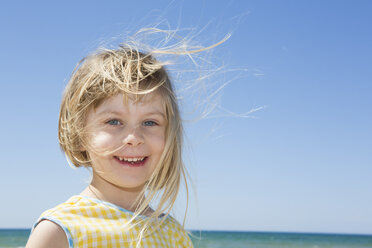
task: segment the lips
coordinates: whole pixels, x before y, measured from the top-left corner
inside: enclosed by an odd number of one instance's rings
[[[130,157],[114,156],[114,159],[121,164],[126,166],[133,167],[137,167],[144,166],[146,161],[147,161],[148,156],[136,157]]]

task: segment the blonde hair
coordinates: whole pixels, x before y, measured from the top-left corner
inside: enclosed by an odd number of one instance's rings
[[[180,187],[181,179],[184,179],[188,202],[188,193],[186,176],[187,174],[182,159],[182,145],[183,131],[180,113],[174,88],[165,67],[167,63],[156,60],[153,54],[180,54],[187,55],[209,49],[225,41],[228,37],[208,48],[194,47],[190,50],[185,49],[184,42],[179,46],[175,45],[167,49],[150,49],[146,51],[131,43],[125,44],[116,49],[101,49],[81,60],[73,72],[64,92],[61,105],[59,120],[58,134],[60,146],[71,163],[76,167],[91,167],[91,162],[88,154],[83,148],[86,144],[84,134],[86,117],[89,109],[98,107],[104,100],[119,93],[123,94],[125,98],[132,95],[137,100],[150,93],[155,92],[161,95],[165,108],[167,123],[165,134],[165,146],[158,165],[146,184],[137,200],[137,206],[131,224],[139,223],[134,219],[146,211],[150,203],[157,199],[158,203],[154,211],[148,218],[144,219],[144,225],[138,238],[141,239],[155,222],[155,227],[159,227],[166,218],[159,218],[164,212],[167,217],[174,204]],[[165,32],[155,29],[141,30],[137,33],[148,32]]]
[[[137,201],[138,205],[135,213],[135,217],[146,211],[151,201],[158,196],[158,191],[162,191],[158,206],[144,225],[142,236],[149,227],[151,221],[156,220],[163,213],[169,214],[177,196],[182,175],[185,178],[185,169],[182,160],[182,139],[183,135],[181,119],[176,97],[170,80],[163,63],[159,62],[150,53],[144,53],[133,47],[127,46],[122,46],[117,49],[103,49],[83,59],[74,71],[65,89],[62,100],[59,119],[58,133],[60,146],[73,165],[77,167],[90,167],[91,163],[88,153],[83,148],[86,144],[84,135],[85,121],[89,109],[98,107],[104,100],[121,92],[125,96],[134,96],[137,101],[147,94],[154,92],[161,95],[164,104],[167,123],[165,134],[166,139],[164,150],[157,167],[145,186],[141,195]]]

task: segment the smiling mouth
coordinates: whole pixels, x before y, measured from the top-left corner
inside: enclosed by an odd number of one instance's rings
[[[115,160],[119,162],[120,164],[132,167],[136,167],[143,166],[147,160],[148,157],[147,156],[141,157],[124,157],[114,156]]]

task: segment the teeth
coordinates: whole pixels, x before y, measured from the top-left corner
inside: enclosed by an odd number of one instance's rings
[[[145,157],[131,158],[117,157],[120,161],[133,162],[143,161]]]

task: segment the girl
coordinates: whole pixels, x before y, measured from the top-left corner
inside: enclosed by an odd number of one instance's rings
[[[193,247],[188,234],[178,222],[169,215],[178,193],[181,177],[186,177],[181,155],[182,129],[180,115],[173,87],[163,63],[156,60],[151,52],[142,53],[133,46],[124,45],[117,49],[105,49],[83,59],[73,73],[63,95],[59,119],[59,141],[61,147],[72,164],[77,167],[92,167],[92,181],[84,191],[61,204],[43,213],[35,225],[26,247],[56,247]],[[153,210],[149,204],[155,199],[158,203]]]

